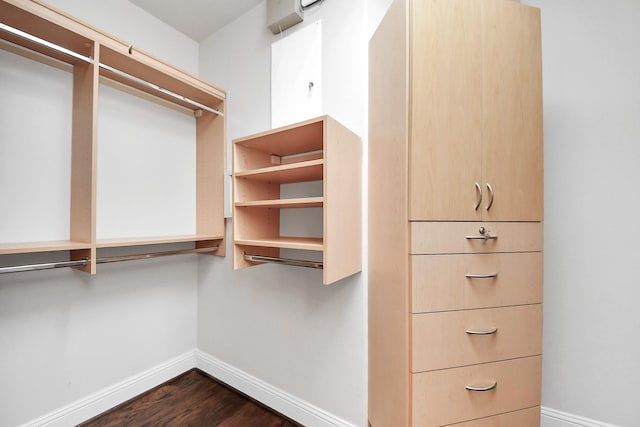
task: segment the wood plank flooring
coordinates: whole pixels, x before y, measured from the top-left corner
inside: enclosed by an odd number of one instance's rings
[[[300,427],[301,425],[292,421],[217,381],[198,370],[194,369],[183,374],[78,426],[81,427],[214,427]]]

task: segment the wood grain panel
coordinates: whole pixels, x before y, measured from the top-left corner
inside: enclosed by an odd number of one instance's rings
[[[543,256],[541,252],[519,253],[435,255],[411,256],[412,280],[412,312],[416,313],[528,304],[541,303],[543,288]],[[496,273],[496,278],[467,278],[466,274],[492,274]]]
[[[536,406],[531,408],[507,413],[499,415],[461,423],[451,425],[450,427],[540,427],[540,407]]]
[[[411,222],[411,254],[475,253],[494,252],[509,252],[542,251],[542,224],[535,222],[525,222],[521,223],[507,222]],[[481,226],[485,228],[485,235],[497,236],[497,239],[468,239],[467,236],[481,236],[480,231]]]
[[[413,374],[413,396],[412,427],[429,427],[445,425],[532,407],[540,405],[541,375],[541,356],[525,358],[465,367]],[[468,386],[485,387],[496,381],[497,385],[493,390],[484,392],[470,391],[464,387]]]
[[[542,340],[542,305],[533,305],[487,309],[455,311],[423,314],[412,315],[412,372],[428,371],[497,361],[541,354]],[[498,328],[495,333],[488,335],[475,335],[466,333],[465,330],[480,331],[490,331],[494,328]]]
[[[543,208],[543,160],[541,50],[540,13],[539,9],[504,0],[482,0],[483,28],[482,37],[484,49],[483,74],[483,152],[484,186],[487,182],[494,188],[495,198],[492,208],[486,211],[486,203],[483,208],[483,218],[489,220],[504,220],[537,221],[542,220]]]
[[[70,231],[70,240],[91,244],[90,255],[91,262],[80,269],[91,274],[96,274],[95,251],[96,229],[96,190],[97,180],[96,176],[97,160],[97,114],[98,92],[98,72],[95,64],[79,63],[74,66],[73,77],[73,104],[72,137],[71,182]],[[99,46],[95,45],[93,55],[98,61],[100,57]]]
[[[199,111],[196,120],[196,233],[200,235],[226,236],[226,229],[224,215],[224,171],[226,160],[225,148],[226,130],[224,117],[205,111]],[[215,255],[224,256],[226,252],[226,243],[223,241]],[[219,107],[224,110],[224,104]]]
[[[274,129],[244,137],[235,139],[234,144],[259,150],[265,153],[280,156],[285,156],[314,151],[323,149],[323,133],[325,116],[320,116],[303,122]]]
[[[473,209],[478,198],[474,183],[481,182],[482,116],[482,43],[480,19],[480,2],[476,0],[422,0],[411,2],[411,150],[410,173],[410,220],[473,220],[481,218],[481,211]]]
[[[395,0],[369,43],[369,135],[368,258],[368,341],[369,351],[368,400],[369,422],[374,427],[408,426],[410,421],[409,310],[408,221],[408,67],[408,42],[407,38],[408,4],[406,0]]]
[[[250,179],[253,181],[259,181],[275,183],[291,183],[320,180],[323,179],[323,165],[324,161],[321,159],[319,160],[313,160],[302,162],[244,171],[235,173],[236,178]]]
[[[324,170],[323,192],[324,196],[323,227],[324,233],[324,261],[323,284],[330,284],[360,271],[362,267],[362,195],[361,191],[362,183],[362,150],[360,138],[355,134],[327,115],[325,119]]]

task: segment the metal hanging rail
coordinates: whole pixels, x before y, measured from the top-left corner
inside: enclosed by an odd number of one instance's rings
[[[46,47],[74,58],[88,63],[94,63],[93,59],[89,57],[81,55],[71,50],[50,42],[30,34],[7,25],[3,23],[0,23],[0,30],[6,31],[19,37],[30,41]]]
[[[311,268],[319,269],[323,269],[323,262],[292,259],[285,258],[256,255],[244,254],[244,259],[248,261],[266,263],[273,263],[277,264]]]
[[[218,246],[189,249],[139,254],[120,256],[107,257],[95,259],[97,264],[145,259],[183,254],[204,253],[212,252],[218,250]],[[0,267],[0,274],[9,273],[31,271],[51,269],[67,267],[75,267],[86,266],[90,261],[88,258],[81,260],[65,261],[44,263],[20,265],[14,266]]]
[[[198,109],[201,109],[224,117],[224,113],[216,109],[212,108],[152,83],[134,76],[105,64],[99,63],[98,66],[102,69],[152,89],[160,92],[180,101],[187,103]],[[73,51],[35,36],[2,23],[0,23],[0,30],[8,32],[22,38],[54,50],[74,58],[91,64],[95,63],[93,58],[81,55]]]
[[[211,112],[220,116],[224,116],[224,113],[216,109],[208,107],[202,104],[178,94],[154,84],[107,65],[106,64],[98,63],[99,67],[107,71],[152,89],[163,93],[175,99],[188,103],[197,108]]]
[[[99,264],[116,262],[136,260],[145,259],[149,259],[159,257],[177,255],[184,254],[201,253],[205,253],[212,252],[218,250],[218,246],[213,246],[215,247],[210,247],[169,251],[130,255],[99,258],[96,259],[96,263]]]
[[[87,259],[82,259],[84,260],[67,261],[44,263],[12,266],[4,267],[0,267],[0,274],[9,273],[31,271],[51,269],[57,268],[68,267],[72,267],[85,266],[90,261]]]

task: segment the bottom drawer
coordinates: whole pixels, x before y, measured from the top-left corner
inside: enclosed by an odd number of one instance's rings
[[[456,424],[450,425],[450,427],[540,427],[540,407],[537,406],[532,408],[512,412],[495,416],[480,419]]]
[[[412,377],[412,427],[432,427],[462,422],[540,405],[541,381],[541,356],[536,356],[518,359],[415,374]],[[472,387],[480,389],[487,387],[487,391],[471,390],[467,389]]]

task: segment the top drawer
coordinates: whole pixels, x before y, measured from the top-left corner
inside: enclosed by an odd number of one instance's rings
[[[533,252],[542,250],[542,223],[536,222],[411,222],[411,254],[475,253],[492,252]]]

